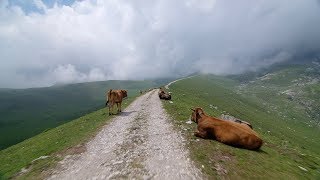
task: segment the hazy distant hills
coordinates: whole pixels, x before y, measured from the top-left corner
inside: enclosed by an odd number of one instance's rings
[[[320,122],[320,64],[317,59],[300,63],[287,63],[277,64],[258,71],[229,76],[218,76],[210,74],[196,74],[192,77],[181,80],[171,84],[172,102],[163,102],[164,106],[181,132],[189,138],[188,145],[191,155],[200,164],[204,164],[204,170],[216,178],[217,174],[212,162],[219,163],[229,172],[225,177],[246,178],[255,177],[281,179],[289,177],[313,179],[319,178]],[[93,127],[98,128],[105,123],[103,119],[107,116],[104,110],[94,111],[104,107],[105,101],[105,91],[111,87],[116,89],[121,88],[128,89],[130,98],[136,96],[139,91],[166,84],[172,80],[143,81],[116,81],[96,82],[66,85],[56,85],[52,87],[16,90],[12,89],[0,89],[0,140],[2,149],[30,137],[28,140],[1,151],[1,159],[5,162],[1,164],[0,180],[3,173],[5,177],[10,177],[41,156],[55,153],[68,147],[83,141],[87,132],[94,133]],[[216,141],[202,140],[196,142],[193,135],[195,124],[186,123],[190,115],[190,107],[202,107],[208,114],[219,117],[223,114],[232,116],[250,122],[263,139],[265,143],[260,152],[253,152],[222,145]],[[56,157],[51,155],[44,162],[50,162]],[[251,173],[249,176],[247,172],[264,172],[259,174]],[[98,127],[97,122],[102,122]],[[21,156],[18,160],[16,156]],[[219,157],[224,157],[220,161]]]
[[[2,149],[19,142],[25,139],[33,136],[49,128],[52,128],[88,113],[101,108],[105,106],[105,93],[107,89],[112,88],[116,89],[120,88],[129,90],[128,95],[131,96],[136,96],[140,90],[147,89],[151,87],[156,87],[169,81],[165,79],[160,80],[151,81],[114,81],[94,82],[74,84],[64,85],[56,85],[51,87],[41,88],[19,89],[0,89],[0,149]]]
[[[293,114],[299,117],[301,121],[305,121],[310,126],[320,126],[320,59],[314,58],[314,59],[301,62],[292,62],[275,65],[257,72],[250,72],[240,75],[228,76],[233,79],[237,80],[242,84],[238,86],[238,93],[254,96],[261,100],[266,107],[275,111],[285,117],[294,117]],[[282,109],[277,108],[273,105],[281,103]]]
[[[74,84],[61,84],[50,87],[42,88],[18,89],[0,89],[0,149],[10,146],[35,135],[49,128],[55,127],[66,122],[103,107],[105,103],[105,93],[108,88],[123,88],[129,90],[129,96],[136,96],[140,90],[167,84],[171,79],[160,79],[162,80],[138,81],[114,81],[94,82]],[[320,58],[314,57],[307,60],[299,62],[294,60],[275,64],[267,68],[252,72],[248,72],[238,75],[226,76],[239,82],[237,92],[244,95],[254,96],[269,109],[273,109],[277,99],[289,103],[280,110],[275,110],[285,116],[296,115],[311,126],[319,126],[320,115]],[[277,98],[269,98],[269,95]]]

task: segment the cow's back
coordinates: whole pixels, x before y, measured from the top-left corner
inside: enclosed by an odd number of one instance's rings
[[[118,103],[122,102],[123,96],[122,91],[120,90],[113,90],[109,93],[111,94],[108,94],[109,98],[109,101],[114,103]]]
[[[122,102],[123,96],[121,90],[117,90],[115,93],[115,102],[117,103]]]

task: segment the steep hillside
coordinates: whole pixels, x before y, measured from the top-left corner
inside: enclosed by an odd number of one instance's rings
[[[33,136],[49,128],[55,127],[71,120],[98,109],[104,107],[105,101],[105,93],[107,89],[112,88],[116,89],[119,88],[128,89],[128,95],[133,96],[137,95],[139,91],[152,87],[156,87],[163,83],[163,84],[169,80],[159,80],[155,81],[115,81],[95,82],[65,85],[55,86],[44,88],[22,89],[0,89],[0,150],[17,143],[25,139]]]
[[[250,97],[254,97],[262,103],[266,108],[270,109],[268,113],[276,113],[284,117],[288,117],[297,121],[303,121],[309,126],[316,126],[320,127],[320,63],[315,61],[314,61],[309,64],[295,65],[279,68],[271,68],[259,76],[253,78],[249,81],[245,81],[235,76],[231,78],[237,80],[241,83],[237,88],[238,94],[246,95]]]
[[[190,148],[192,153],[192,157],[209,177],[224,177],[241,179],[256,178],[278,178],[285,179],[292,178],[296,179],[305,178],[315,179],[320,177],[320,129],[317,123],[317,119],[312,116],[307,109],[320,107],[316,105],[320,100],[315,98],[307,107],[300,101],[307,101],[302,98],[311,98],[320,95],[315,93],[319,85],[318,83],[312,83],[316,80],[319,73],[315,72],[305,78],[303,72],[307,74],[311,70],[306,67],[298,65],[293,66],[279,69],[273,71],[273,75],[265,75],[253,77],[247,74],[245,79],[240,76],[236,78],[213,76],[215,75],[202,75],[179,81],[171,85],[169,91],[172,91],[172,102],[165,102],[165,107],[169,113],[173,116],[178,127],[188,139]],[[205,140],[196,138],[192,135],[197,125],[188,123],[191,115],[190,107],[201,107],[209,114],[213,116],[219,117],[223,114],[227,114],[242,119],[251,123],[253,127],[261,136],[265,143],[260,151],[250,151],[242,149],[230,147],[212,140]],[[301,89],[302,93],[291,98],[286,93],[287,89]],[[304,86],[295,85],[293,84],[304,82]]]

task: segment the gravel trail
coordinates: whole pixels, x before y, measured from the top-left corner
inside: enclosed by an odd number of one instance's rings
[[[178,81],[191,78],[195,76],[195,75],[191,76],[190,76],[183,78],[178,79],[173,81],[169,83],[164,87],[167,89],[169,89],[169,86],[172,84],[176,83]]]
[[[47,179],[203,179],[200,171],[189,158],[189,153],[184,146],[185,139],[174,130],[169,118],[166,114],[158,97],[157,90],[153,90],[139,97],[120,114],[118,115],[98,133],[96,137],[86,144],[86,151],[77,155],[68,156],[60,162],[53,174]]]

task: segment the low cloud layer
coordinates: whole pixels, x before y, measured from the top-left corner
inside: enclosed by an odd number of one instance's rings
[[[18,88],[48,86],[58,83],[68,83],[92,81],[115,79],[141,79],[167,77],[172,76],[176,77],[198,72],[221,74],[240,73],[246,70],[252,70],[278,62],[285,61],[300,54],[314,52],[320,52],[320,2],[316,0],[245,0],[241,1],[223,0],[189,0],[185,1],[157,0],[152,1],[146,0],[135,1],[119,0],[98,0],[76,1],[69,6],[56,2],[51,6],[40,0],[27,1],[32,4],[33,10],[2,0],[0,6],[0,87],[7,87]]]

